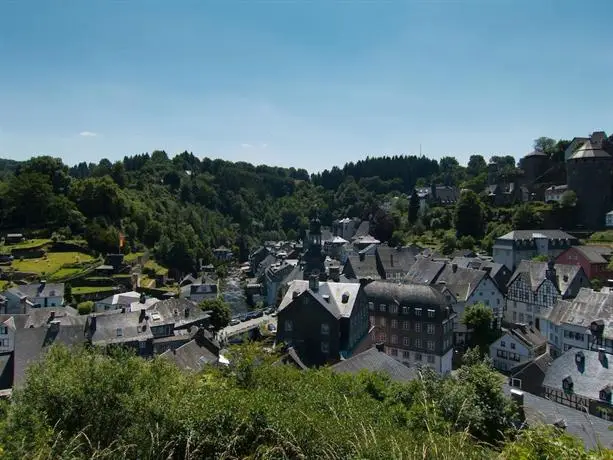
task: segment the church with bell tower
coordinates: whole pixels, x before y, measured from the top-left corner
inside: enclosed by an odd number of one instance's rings
[[[303,279],[307,280],[311,279],[311,276],[317,276],[322,281],[326,281],[325,260],[325,256],[322,250],[322,240],[321,223],[316,213],[310,222],[308,237],[308,247],[303,257],[303,264],[304,268],[303,275]]]

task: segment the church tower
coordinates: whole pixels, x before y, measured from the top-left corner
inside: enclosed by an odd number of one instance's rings
[[[321,223],[318,217],[316,215],[310,222],[308,238],[308,248],[303,257],[304,265],[304,270],[303,279],[308,280],[310,279],[311,275],[317,275],[319,279],[325,281],[326,277],[325,266],[325,256],[322,251],[322,242]]]

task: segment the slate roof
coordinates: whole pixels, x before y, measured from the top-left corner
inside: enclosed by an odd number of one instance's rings
[[[266,268],[265,273],[266,279],[270,282],[281,282],[287,278],[294,271],[298,265],[299,260],[293,259],[291,260],[287,259],[280,262],[275,263]]]
[[[393,381],[406,382],[418,378],[419,374],[415,368],[410,368],[388,355],[383,351],[379,351],[375,346],[363,352],[341,361],[330,368],[333,372],[356,374],[364,370],[375,372],[381,372],[387,374]]]
[[[582,254],[590,263],[595,264],[604,264],[608,263],[613,253],[613,249],[607,246],[587,245],[580,245],[573,248]]]
[[[575,299],[559,300],[550,311],[544,313],[544,317],[556,325],[566,324],[578,326],[588,329],[593,321],[602,320],[604,324],[603,336],[613,340],[613,293],[605,292],[598,292],[588,288],[581,288]]]
[[[132,302],[140,300],[141,294],[132,290],[128,292],[120,293],[112,295],[95,303],[100,303],[104,304],[125,306],[129,306]]]
[[[111,344],[138,341],[145,341],[153,338],[147,319],[147,315],[143,312],[129,312],[105,315],[90,316],[88,319],[88,329],[91,334],[91,341],[95,344]]]
[[[151,309],[147,310],[150,326],[154,327],[163,324],[174,324],[174,328],[178,329],[208,320],[209,314],[205,312],[196,304],[190,300],[184,299],[171,298],[157,302]]]
[[[381,279],[377,264],[377,258],[376,254],[367,254],[363,255],[348,255],[346,263],[349,263],[357,279],[369,279],[367,278],[377,279]]]
[[[612,423],[605,420],[526,392],[523,392],[524,402],[524,411],[526,418],[526,422],[529,426],[533,426],[541,424],[553,424],[560,421],[564,421],[566,425],[566,431],[570,434],[582,440],[587,449],[594,449],[600,444],[604,447],[609,448],[613,448],[613,437],[609,428]],[[503,390],[506,395],[510,396],[511,387],[504,385]]]
[[[602,147],[595,144],[588,140],[580,147],[573,153],[569,160],[577,160],[591,158],[612,158]]]
[[[70,307],[53,307],[51,308],[41,308],[31,309],[29,314],[22,316],[27,316],[27,320],[25,321],[24,328],[38,328],[46,326],[52,321],[58,321],[63,326],[76,326],[84,328],[87,318],[88,317],[79,315],[77,311]],[[23,315],[14,315],[16,317]]]
[[[486,272],[481,270],[475,270],[468,268],[463,268],[453,264],[444,264],[443,268],[436,279],[436,283],[445,285],[455,296],[458,301],[467,301],[480,283],[488,276]]]
[[[546,338],[535,328],[531,326],[525,325],[517,325],[505,330],[508,334],[514,337],[524,344],[528,349],[534,349],[542,346],[546,344],[547,342]]]
[[[167,359],[175,363],[180,369],[188,371],[200,371],[208,364],[215,364],[218,360],[218,356],[214,354],[205,347],[198,344],[196,340],[192,340],[174,350],[168,350],[161,354],[159,358]]]
[[[0,317],[0,323],[5,324],[10,327],[14,329],[20,329],[25,328],[30,316],[27,314],[2,314]]]
[[[373,281],[364,286],[364,291],[368,299],[377,303],[393,304],[394,303],[405,306],[421,306],[440,310],[448,307],[448,301],[440,291],[431,286],[419,284],[400,284],[383,281]]]
[[[574,241],[577,239],[569,234],[561,230],[514,230],[496,239],[499,240],[532,240],[539,235],[543,235],[551,240],[554,239]]]
[[[554,361],[548,350],[532,360],[518,365],[509,370],[511,378],[521,379],[522,383],[522,389],[531,393],[538,394],[542,394],[542,384],[550,365]]]
[[[300,296],[306,293],[314,298],[336,318],[350,317],[354,305],[360,289],[360,285],[356,283],[319,282],[319,286],[316,292],[309,289],[309,281],[305,280],[295,280],[290,283],[288,290],[281,303],[278,309],[279,312],[291,305],[294,299],[294,295]],[[347,302],[343,303],[343,295],[348,294]],[[327,300],[322,296],[329,296]]]
[[[573,393],[593,400],[599,400],[599,392],[608,384],[613,384],[613,356],[607,354],[604,362],[599,361],[599,351],[587,350],[570,349],[552,362],[547,372],[543,382],[543,386],[558,390],[563,390],[563,380],[570,376],[573,384]],[[581,365],[576,362],[576,354],[582,353],[584,357],[584,366]]]
[[[418,258],[415,264],[413,265],[404,279],[407,282],[422,284],[432,284],[434,281],[445,267],[445,263],[436,261],[426,258]]]
[[[486,271],[500,290],[501,292],[506,293],[507,284],[512,275],[509,269],[503,264],[497,263],[490,260],[486,260],[476,257],[456,257],[450,262],[456,264],[461,267],[481,270]]]
[[[369,235],[370,229],[370,222],[368,221],[362,221],[356,230],[356,231],[353,237],[354,239],[359,237],[362,236]]]
[[[16,331],[15,335],[14,368],[14,385],[17,386],[24,382],[26,369],[33,363],[39,360],[47,349],[53,344],[58,343],[68,346],[75,346],[85,343],[85,339],[84,331],[82,326],[68,326],[61,325],[56,329],[49,327],[25,328]]]
[[[403,272],[407,274],[417,259],[417,255],[421,252],[421,249],[411,247],[395,248],[387,246],[378,246],[376,250],[378,254],[380,262],[386,274]]]
[[[7,291],[12,293],[19,297],[25,296],[30,298],[49,297],[64,297],[64,283],[30,283],[32,284],[22,285],[10,288]]]
[[[522,260],[509,281],[508,286],[510,286],[518,277],[522,277],[531,288],[535,293],[546,278],[546,272],[548,269],[548,262],[544,262],[528,260]],[[570,289],[575,279],[580,278],[587,279],[583,269],[577,265],[553,264],[556,271],[556,285],[563,298],[571,294]]]

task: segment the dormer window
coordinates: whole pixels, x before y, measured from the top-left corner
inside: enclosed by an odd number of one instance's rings
[[[600,390],[599,394],[600,400],[605,401],[610,403],[611,401],[611,397],[613,389],[613,385],[608,385],[606,386]]]
[[[562,384],[563,384],[563,388],[565,392],[570,393],[573,391],[573,384],[572,377],[570,376],[568,376],[564,378]]]
[[[321,334],[324,335],[328,335],[330,331],[330,328],[328,323],[322,323],[321,326]]]

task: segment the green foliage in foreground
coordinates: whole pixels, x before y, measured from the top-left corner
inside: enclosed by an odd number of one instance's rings
[[[495,373],[483,362],[464,367],[457,378],[440,378],[427,373],[422,380],[404,384],[393,383],[380,375],[365,373],[358,376],[337,375],[326,369],[301,371],[288,366],[270,366],[271,359],[250,345],[235,350],[231,356],[232,366],[224,369],[207,369],[199,374],[182,373],[163,359],[148,361],[123,353],[111,357],[84,350],[51,349],[45,362],[36,364],[30,369],[25,387],[15,392],[11,402],[2,407],[0,434],[0,455],[4,458],[48,459],[53,458],[87,459],[248,458],[256,459],[311,458],[410,459],[414,458],[453,459],[529,458],[605,458],[602,453],[589,454],[572,439],[555,432],[538,429],[525,432],[515,440],[509,423],[513,420],[513,408],[496,387]],[[478,438],[491,440],[492,444],[479,443]]]

